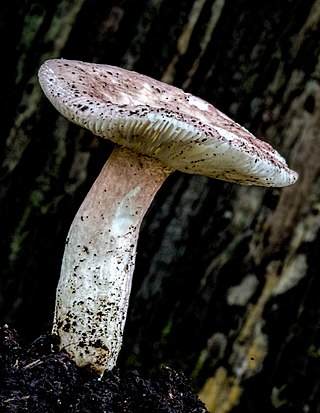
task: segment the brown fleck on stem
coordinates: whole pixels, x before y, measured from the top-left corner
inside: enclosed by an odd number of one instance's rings
[[[160,186],[173,170],[163,165],[160,161],[144,156],[123,148],[116,147],[87,195],[75,217],[68,234],[57,291],[53,333],[59,335],[60,347],[66,350],[79,366],[90,365],[102,375],[105,370],[114,368],[121,347],[124,326],[126,318],[134,268],[138,235],[142,220]]]

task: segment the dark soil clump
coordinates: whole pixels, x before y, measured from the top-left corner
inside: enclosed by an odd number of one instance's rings
[[[70,413],[85,412],[100,413],[158,413],[204,413],[208,412],[196,394],[183,374],[168,368],[161,368],[156,375],[151,378],[136,370],[121,371],[115,368],[112,372],[106,372],[101,380],[98,376],[87,368],[79,368],[68,357],[64,352],[51,352],[51,335],[44,335],[30,345],[24,346],[20,341],[17,332],[7,326],[3,326],[0,330],[0,411],[8,413],[24,412],[45,413],[57,412]]]

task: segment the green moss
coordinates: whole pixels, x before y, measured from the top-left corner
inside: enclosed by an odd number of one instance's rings
[[[320,358],[320,348],[319,348],[316,346],[315,345],[311,345],[307,352],[308,352],[308,356],[309,355],[312,357],[316,358]]]

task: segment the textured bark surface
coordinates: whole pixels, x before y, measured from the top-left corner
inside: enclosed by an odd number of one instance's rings
[[[72,218],[112,149],[112,145],[96,138],[64,120],[44,98],[37,83],[37,70],[45,59],[59,57],[119,65],[171,83],[207,100],[279,150],[301,177],[294,186],[280,190],[238,186],[204,178],[176,173],[169,178],[158,194],[144,222],[140,240],[129,315],[119,364],[124,365],[141,365],[151,370],[160,364],[168,365],[192,377],[201,396],[211,412],[319,412],[320,386],[319,274],[320,220],[320,148],[319,141],[320,85],[319,45],[320,0],[251,2],[243,0],[126,0],[95,2],[91,0],[45,2],[1,1],[0,28],[3,45],[2,123],[0,144],[1,168],[0,205],[1,235],[0,322],[12,323],[30,340],[51,327],[55,292],[65,240]]]

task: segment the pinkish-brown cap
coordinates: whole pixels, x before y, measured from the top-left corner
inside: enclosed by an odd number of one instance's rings
[[[114,66],[61,59],[55,59],[44,62],[39,71],[39,82],[45,94],[58,111],[69,120],[101,137],[105,138],[145,155],[156,158],[171,168],[188,173],[197,174],[242,184],[281,187],[293,184],[297,179],[297,173],[288,168],[285,160],[268,144],[255,138],[252,134],[207,102],[172,86],[143,75]]]

